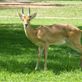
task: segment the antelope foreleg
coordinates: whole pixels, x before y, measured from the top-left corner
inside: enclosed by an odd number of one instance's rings
[[[42,55],[42,51],[41,47],[38,47],[38,57],[35,69],[36,71],[39,67],[40,59],[41,53]]]
[[[44,70],[47,70],[47,58],[48,50],[48,46],[45,46],[44,49]]]

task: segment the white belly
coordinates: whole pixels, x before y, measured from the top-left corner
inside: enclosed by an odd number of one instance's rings
[[[60,40],[50,43],[48,44],[50,45],[62,45],[66,43],[65,39],[61,40]]]
[[[62,41],[58,41],[54,44],[57,45],[62,45],[66,43],[66,41],[64,40],[60,40]]]

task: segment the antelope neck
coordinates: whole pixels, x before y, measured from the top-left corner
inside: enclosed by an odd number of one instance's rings
[[[24,27],[24,29],[26,36],[30,36],[30,34],[31,34],[33,30],[30,24],[29,23],[27,27]]]

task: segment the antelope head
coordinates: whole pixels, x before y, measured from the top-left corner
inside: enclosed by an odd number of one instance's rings
[[[24,27],[28,27],[28,25],[29,25],[31,20],[36,16],[36,13],[35,13],[31,15],[30,14],[30,7],[28,10],[28,14],[26,15],[24,15],[24,9],[22,7],[22,13],[18,13],[21,20],[22,20]]]

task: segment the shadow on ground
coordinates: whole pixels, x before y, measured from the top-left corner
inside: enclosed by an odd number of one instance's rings
[[[35,61],[36,57],[36,51],[37,47],[28,40],[25,35],[21,24],[0,24],[0,58],[1,56],[0,61],[0,70],[6,70],[10,72],[18,73],[20,72],[25,73],[29,73],[33,71],[34,71],[35,64],[36,60]],[[71,49],[66,47],[67,46],[51,46],[49,49],[48,54],[49,52],[48,59],[48,69],[53,71],[54,73],[58,74],[62,71],[69,71],[79,69],[79,54]],[[8,57],[21,56],[21,54],[23,58],[24,57],[27,55],[26,54],[31,56],[27,56],[30,58],[30,61],[25,62],[23,61],[24,62],[20,62],[16,59],[15,58],[11,59],[7,59],[5,61],[6,56],[8,58]],[[40,66],[41,70],[43,70],[43,62],[42,60]],[[35,25],[33,25],[33,27],[38,27]],[[82,28],[80,25],[79,28]],[[32,54],[34,53],[35,55]],[[31,59],[32,57],[32,61]],[[28,58],[27,59],[28,61]],[[22,58],[21,60],[22,61]]]

